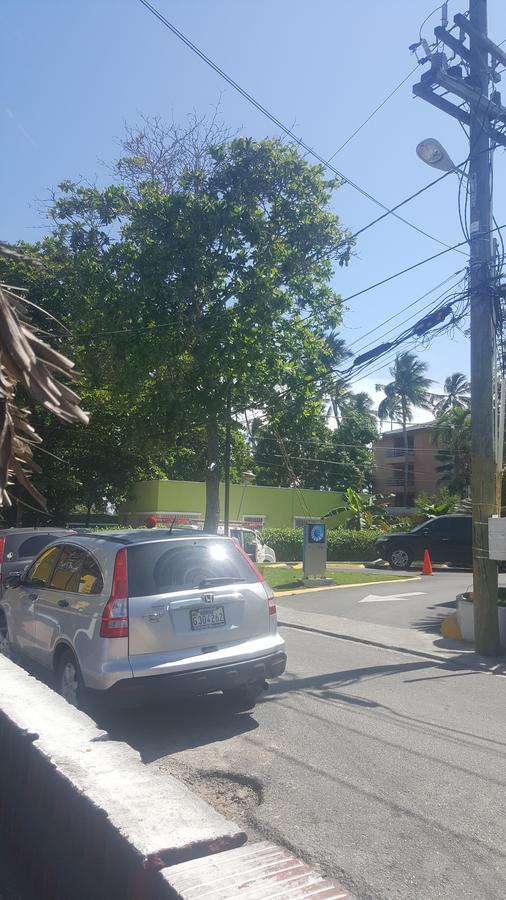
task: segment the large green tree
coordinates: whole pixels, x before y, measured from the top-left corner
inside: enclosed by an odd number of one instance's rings
[[[390,371],[393,380],[385,385],[378,385],[376,389],[384,391],[385,397],[379,404],[378,413],[380,420],[391,419],[393,410],[399,411],[403,434],[404,460],[403,458],[403,506],[407,506],[409,471],[408,440],[407,425],[412,421],[414,408],[432,409],[429,391],[432,381],[426,377],[427,364],[411,352],[407,351],[397,355]]]
[[[221,451],[220,426],[224,423],[227,393],[231,389],[235,414],[254,407],[281,410],[287,395],[310,401],[316,392],[328,389],[330,375],[321,358],[327,335],[337,327],[341,317],[340,298],[329,288],[333,258],[347,263],[352,241],[328,206],[336,183],[325,181],[321,168],[307,163],[295,149],[277,141],[237,139],[218,147],[207,147],[190,166],[181,165],[170,182],[128,157],[128,179],[104,190],[64,183],[54,206],[55,234],[45,249],[60,269],[65,288],[52,287],[52,312],[72,322],[73,342],[89,369],[93,388],[105,385],[131,403],[146,431],[160,435],[205,428],[207,451],[207,489],[206,528],[214,530],[218,523],[218,487]]]

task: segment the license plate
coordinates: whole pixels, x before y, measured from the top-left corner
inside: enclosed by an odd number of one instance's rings
[[[224,607],[222,606],[214,606],[210,608],[206,607],[190,610],[191,627],[193,630],[197,630],[206,628],[217,627],[225,624]]]

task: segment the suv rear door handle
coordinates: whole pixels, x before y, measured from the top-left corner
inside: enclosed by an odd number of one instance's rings
[[[28,595],[28,599],[32,602],[34,602],[38,600],[38,594],[34,593],[32,593]]]
[[[57,605],[60,607],[65,608],[69,606],[69,602],[65,599],[61,599],[57,601]]]

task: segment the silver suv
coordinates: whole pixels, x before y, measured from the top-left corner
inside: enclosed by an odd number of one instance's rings
[[[10,576],[0,606],[0,653],[18,652],[55,672],[58,689],[68,701],[79,707],[87,691],[95,691],[125,706],[148,698],[160,699],[174,692],[205,693],[222,690],[236,709],[251,709],[269,677],[281,675],[286,665],[285,644],[278,631],[273,593],[244,551],[231,539],[203,534],[143,530],[73,536],[49,545],[22,575]]]

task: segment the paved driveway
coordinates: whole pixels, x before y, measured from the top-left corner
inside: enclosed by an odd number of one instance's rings
[[[457,670],[421,658],[286,628],[288,673],[274,685],[252,715],[227,715],[219,695],[120,715],[104,724],[116,738],[125,739],[140,751],[147,766],[178,775],[221,810],[243,823],[251,836],[275,839],[341,882],[360,900],[502,900],[506,897],[506,825],[503,808],[506,791],[506,678],[461,668]]]
[[[366,587],[350,587],[311,592],[302,592],[289,596],[279,597],[279,605],[299,610],[343,617],[379,624],[437,632],[444,617],[455,610],[457,594],[470,588],[472,584],[472,572],[453,572],[443,570],[431,576],[421,576],[410,581],[393,582],[372,584]],[[506,576],[500,575],[500,583],[506,584]]]

